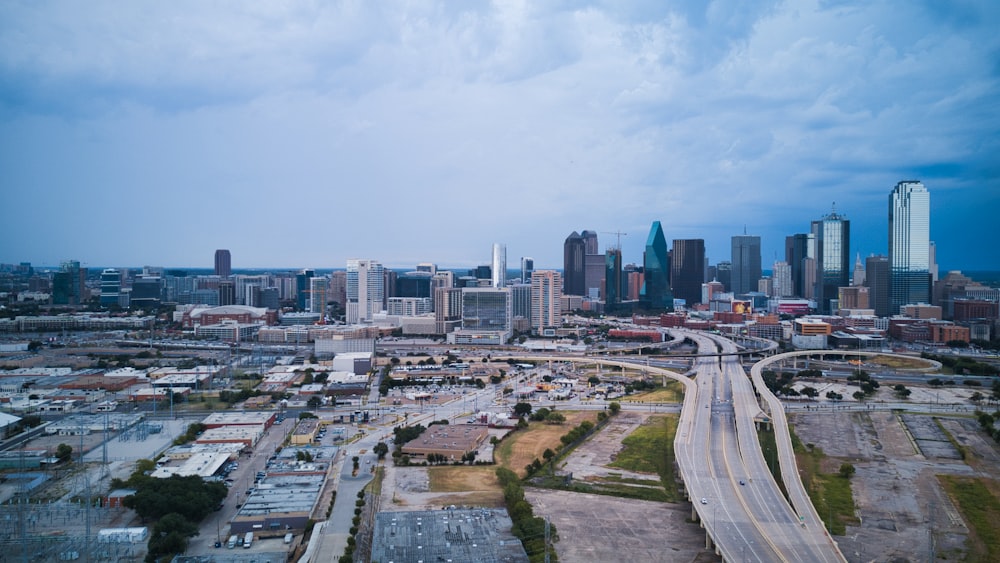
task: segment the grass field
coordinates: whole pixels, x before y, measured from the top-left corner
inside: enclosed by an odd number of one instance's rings
[[[677,414],[669,416],[653,416],[623,440],[624,447],[617,455],[616,459],[608,466],[633,471],[654,473],[660,476],[660,484],[665,492],[665,500],[677,502],[679,496],[675,483],[673,443],[678,420]]]
[[[930,367],[930,364],[925,360],[918,358],[902,358],[894,356],[880,356],[882,355],[864,359],[866,364],[875,364],[897,369],[921,369]]]
[[[547,449],[554,450],[561,445],[560,438],[583,421],[587,420],[596,423],[597,415],[596,411],[584,412],[560,411],[567,419],[563,424],[553,425],[542,422],[531,422],[527,429],[514,432],[503,440],[495,450],[495,459],[497,463],[506,467],[517,473],[522,479],[526,474],[524,467],[536,459],[543,460],[543,452]]]
[[[1000,501],[982,479],[953,476],[938,475],[938,479],[950,497],[956,504],[969,526],[970,532],[968,544],[969,550],[965,561],[1000,561],[1000,527],[996,526],[1000,519]]]
[[[681,403],[683,399],[683,391],[680,383],[671,381],[665,386],[648,392],[632,394],[620,400],[622,402],[659,403]]]

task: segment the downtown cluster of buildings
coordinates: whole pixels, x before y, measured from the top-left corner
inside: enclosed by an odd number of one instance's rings
[[[565,240],[563,270],[535,269],[532,257],[521,257],[520,269],[508,269],[505,245],[493,244],[490,262],[467,271],[440,270],[434,263],[420,263],[411,271],[393,271],[374,259],[348,259],[344,269],[322,275],[311,269],[281,273],[233,274],[230,251],[216,250],[212,275],[188,275],[186,271],[147,267],[138,273],[106,268],[95,285],[78,262],[68,262],[49,276],[30,275],[30,264],[7,267],[29,282],[17,295],[18,300],[34,299],[56,305],[82,304],[94,293],[103,307],[151,311],[162,303],[175,304],[174,321],[197,334],[227,340],[261,340],[267,342],[323,342],[331,352],[361,352],[347,342],[388,333],[447,336],[449,342],[464,344],[502,344],[516,334],[561,335],[565,312],[643,316],[681,311],[695,322],[717,320],[729,324],[741,314],[745,321],[787,315],[867,319],[853,323],[875,330],[889,330],[884,319],[909,315],[918,307],[922,321],[958,321],[968,330],[947,331],[953,339],[992,338],[996,328],[998,289],[982,286],[954,271],[939,278],[930,226],[930,193],[920,181],[900,181],[888,197],[888,253],[861,258],[850,251],[851,225],[846,216],[835,211],[809,223],[808,230],[786,236],[784,260],[774,261],[767,276],[762,268],[761,237],[745,233],[732,237],[730,258],[710,265],[703,239],[674,239],[669,246],[660,221],[652,223],[640,263],[624,263],[619,239],[601,252],[596,231],[572,232]],[[0,322],[0,330],[22,330],[33,321],[26,320]]]

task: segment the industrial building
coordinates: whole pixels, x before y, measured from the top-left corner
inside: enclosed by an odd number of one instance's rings
[[[381,512],[376,515],[371,561],[402,563],[416,563],[426,561],[476,561],[482,563],[517,563],[529,561],[521,542],[511,533],[512,523],[505,509],[461,509],[451,508],[446,510],[401,512]]]

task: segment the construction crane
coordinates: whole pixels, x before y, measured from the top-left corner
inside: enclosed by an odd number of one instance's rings
[[[613,232],[602,232],[602,234],[609,234],[616,235],[617,239],[616,245],[614,248],[621,251],[621,237],[629,234],[624,232],[618,231]]]

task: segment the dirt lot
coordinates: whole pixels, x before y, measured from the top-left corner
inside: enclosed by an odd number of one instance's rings
[[[560,471],[572,473],[574,479],[589,480],[606,477],[611,474],[629,478],[652,480],[659,480],[655,473],[638,473],[607,467],[614,459],[616,453],[622,449],[622,440],[645,422],[647,414],[623,412],[617,416],[612,418],[602,430],[574,450],[559,466]]]
[[[526,498],[534,508],[536,516],[549,516],[561,539],[555,545],[560,561],[569,562],[627,561],[636,563],[655,562],[714,562],[720,559],[704,547],[705,534],[698,524],[687,522],[691,509],[689,504],[672,504],[587,494],[531,488],[525,488]]]
[[[852,479],[852,489],[860,525],[848,527],[846,536],[835,538],[848,561],[885,561],[897,558],[912,561],[926,561],[932,552],[936,560],[961,560],[965,557],[968,532],[958,510],[942,489],[935,475],[944,474],[1000,478],[1000,452],[995,444],[984,439],[978,432],[975,421],[959,418],[939,418],[941,425],[928,415],[899,415],[891,412],[839,413],[796,414],[791,417],[795,432],[804,443],[813,443],[831,457],[831,466],[847,460],[855,465],[858,474]],[[961,460],[949,440],[949,435],[968,450],[966,461]]]

